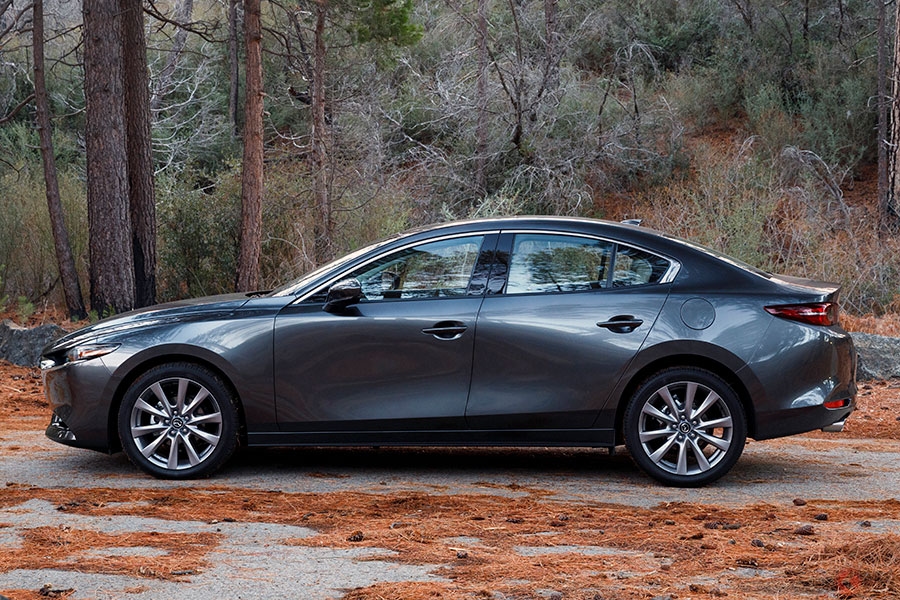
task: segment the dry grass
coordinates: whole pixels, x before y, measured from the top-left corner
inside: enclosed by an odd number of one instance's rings
[[[789,573],[804,585],[812,587],[820,587],[836,584],[836,593],[843,598],[863,598],[878,595],[895,598],[900,597],[900,536],[889,534],[864,541],[838,541],[828,544],[824,544],[802,557],[801,567]]]
[[[128,574],[136,578],[188,579],[205,569],[205,556],[218,546],[217,524],[225,520],[301,525],[318,531],[316,537],[282,540],[287,545],[339,548],[373,548],[373,559],[385,560],[375,549],[392,549],[394,562],[436,566],[435,572],[449,581],[384,583],[353,591],[348,597],[357,600],[385,598],[491,598],[496,591],[514,598],[535,598],[548,589],[574,599],[635,599],[667,594],[702,599],[729,595],[743,598],[796,597],[805,593],[851,592],[860,598],[894,597],[900,564],[896,559],[897,538],[860,529],[858,522],[900,520],[900,501],[866,502],[810,501],[804,506],[760,504],[737,508],[671,503],[648,509],[602,504],[574,504],[548,500],[544,491],[513,486],[506,490],[523,496],[431,494],[411,492],[387,496],[349,491],[325,494],[309,494],[202,487],[187,490],[47,489],[13,485],[0,490],[0,506],[8,510],[31,498],[56,503],[60,510],[96,517],[130,515],[208,523],[209,533],[172,535],[143,532],[118,535],[43,527],[23,532],[23,548],[0,555],[0,571],[27,567],[33,569],[76,569],[83,572]],[[159,556],[119,556],[108,548],[151,548],[159,551]]]
[[[21,534],[22,546],[16,549],[6,549],[0,561],[0,569],[5,571],[17,569],[55,569],[108,574],[125,575],[140,578],[183,580],[188,576],[202,571],[207,565],[203,557],[217,546],[219,536],[214,533],[189,534],[184,533],[132,532],[125,534],[113,535],[64,527],[39,527],[27,530]],[[135,548],[145,555],[147,548],[156,552],[138,557],[126,556],[109,551],[109,549]]]
[[[895,337],[900,337],[900,313],[891,313],[880,315],[868,314],[859,316],[843,313],[841,315],[841,324],[847,331],[872,334]]]

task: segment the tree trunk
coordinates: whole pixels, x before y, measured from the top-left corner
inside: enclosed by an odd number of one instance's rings
[[[43,19],[43,0],[35,0],[33,7],[33,29],[34,83],[37,112],[37,120],[50,220],[58,266],[69,318],[82,319],[87,317],[81,289],[65,223],[58,185],[57,172],[53,148],[48,95],[46,90],[44,70]]]
[[[260,0],[244,0],[244,19],[246,54],[246,87],[245,116],[243,141],[241,232],[237,282],[237,291],[253,291],[259,288],[259,265],[261,250],[263,175],[263,100],[262,77]]]
[[[546,85],[547,89],[554,92],[559,88],[560,82],[560,37],[558,22],[558,0],[544,0],[545,22],[547,77],[547,81]]]
[[[85,136],[87,173],[87,195],[90,245],[90,294],[92,308],[100,315],[131,310],[135,299],[132,235],[129,207],[127,160],[125,154],[126,143],[123,78],[123,41],[118,0],[83,0],[84,59],[86,112],[85,117]]]
[[[477,57],[476,104],[477,113],[476,118],[475,181],[478,194],[482,196],[486,194],[486,169],[487,137],[488,133],[487,122],[487,84],[489,60],[487,46],[487,27],[486,6],[487,0],[477,0],[477,29],[476,33],[478,46]]]
[[[235,137],[240,135],[239,119],[238,115],[239,93],[239,40],[238,35],[239,29],[238,5],[240,0],[229,0],[229,10],[228,14],[229,30],[229,41],[228,45],[229,53],[229,72],[230,78],[229,101],[229,119],[232,125],[232,132]]]
[[[315,204],[317,213],[315,221],[315,259],[318,266],[333,258],[333,219],[331,201],[328,187],[327,166],[327,123],[325,107],[325,75],[326,65],[325,24],[327,12],[327,0],[316,0],[316,19],[311,104],[313,119],[311,141],[311,155]]]
[[[890,219],[889,160],[888,152],[889,140],[889,126],[890,116],[889,112],[890,98],[887,86],[888,57],[887,16],[886,0],[878,0],[877,23],[877,119],[877,170],[878,174],[877,185],[878,203],[880,210],[881,226],[887,225]]]
[[[155,193],[150,123],[151,119],[149,86],[143,13],[140,0],[119,0],[123,22],[123,39],[124,91],[129,193],[133,251],[136,307],[152,306],[156,301],[156,267],[157,263]]]
[[[887,192],[884,204],[885,218],[894,222],[900,217],[900,168],[900,2],[898,2],[895,17],[894,44],[894,53],[891,71],[892,91],[890,145]]]

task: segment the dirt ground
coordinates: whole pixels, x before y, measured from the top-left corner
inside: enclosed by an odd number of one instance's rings
[[[681,502],[679,491],[656,487],[623,457],[608,457],[600,451],[414,450],[375,455],[372,450],[241,454],[236,468],[206,481],[176,484],[145,478],[123,459],[55,445],[41,435],[49,417],[38,370],[0,363],[0,464],[5,465],[0,487],[0,594],[12,599],[200,597],[198,587],[237,598],[276,597],[343,597],[353,600],[428,598],[518,599],[533,598],[598,600],[744,598],[900,598],[900,499],[883,482],[869,493],[828,495],[830,487],[792,488],[792,475],[777,493],[757,496],[735,484],[718,502],[716,485]],[[851,459],[835,471],[814,457],[844,453],[888,453],[892,464],[900,457],[900,381],[863,384],[858,409],[842,434],[810,434],[769,443],[751,443],[743,460],[753,464],[755,447],[785,458],[771,460],[762,470],[790,469],[795,459],[864,486],[877,466]],[[253,551],[231,550],[236,537],[253,538],[264,527],[272,528]],[[581,480],[606,491],[600,501],[572,495]],[[274,459],[288,479],[253,478]],[[302,566],[315,583],[303,588],[298,557],[316,555],[318,563]],[[225,575],[220,575],[223,555],[238,563]],[[336,566],[324,566],[323,550],[342,559]],[[146,524],[116,529],[122,517]],[[795,490],[816,490],[817,497],[793,496]],[[493,462],[500,478],[480,465]],[[37,461],[34,471],[20,471],[31,460]],[[762,477],[744,473],[748,485]],[[256,527],[228,537],[236,527]],[[331,571],[329,582],[322,582],[323,569]],[[461,467],[469,483],[455,476]],[[361,579],[352,576],[358,569],[368,574]]]

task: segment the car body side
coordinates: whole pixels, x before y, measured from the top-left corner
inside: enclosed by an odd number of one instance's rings
[[[621,421],[624,408],[637,386],[650,375],[668,366],[701,366],[722,376],[734,389],[744,405],[750,437],[765,439],[816,429],[844,419],[855,408],[855,354],[850,336],[838,326],[815,327],[785,320],[763,312],[765,305],[815,301],[813,288],[784,279],[770,278],[727,264],[699,250],[634,227],[575,220],[558,221],[567,233],[603,237],[657,253],[681,264],[674,281],[657,285],[662,308],[633,357],[618,373],[610,375],[609,389],[592,400],[593,421],[580,436],[571,430],[515,431],[499,436],[483,430],[463,429],[438,436],[419,431],[414,436],[393,438],[401,443],[585,445],[608,446],[621,442]],[[146,369],[167,361],[199,362],[218,373],[238,396],[243,424],[242,442],[252,445],[346,443],[377,443],[383,438],[365,434],[307,435],[294,431],[285,432],[280,425],[273,351],[276,318],[289,306],[338,281],[341,275],[366,260],[368,255],[361,254],[287,294],[250,297],[238,295],[158,307],[117,317],[62,338],[44,352],[55,364],[45,370],[45,384],[53,409],[77,438],[68,441],[62,431],[52,438],[63,443],[111,453],[120,449],[116,425],[117,407],[129,385]],[[466,232],[498,233],[502,231],[545,228],[548,221],[521,219],[446,226],[439,231],[447,235]],[[78,343],[119,344],[117,351],[90,361],[64,365],[63,353]],[[433,238],[434,230],[415,232],[379,245],[379,253]],[[824,408],[825,401],[847,398],[848,403],[837,410]],[[830,293],[824,287],[819,302]]]

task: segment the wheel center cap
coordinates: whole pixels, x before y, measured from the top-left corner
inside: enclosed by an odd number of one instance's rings
[[[180,429],[180,428],[184,427],[185,423],[183,419],[180,417],[176,417],[172,419],[172,424],[171,426],[176,429]]]
[[[684,434],[690,433],[692,431],[692,427],[690,423],[688,422],[682,422],[679,426],[679,431]]]

